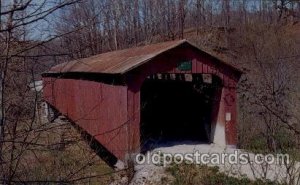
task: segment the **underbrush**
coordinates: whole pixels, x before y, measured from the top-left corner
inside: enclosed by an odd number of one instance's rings
[[[167,178],[162,179],[162,184],[183,185],[192,185],[196,184],[201,185],[282,185],[280,184],[275,182],[259,180],[252,181],[249,179],[245,177],[239,178],[228,176],[224,173],[220,172],[218,167],[210,167],[202,165],[190,164],[174,164],[172,165],[166,169],[167,173],[171,175],[172,177],[171,179]]]

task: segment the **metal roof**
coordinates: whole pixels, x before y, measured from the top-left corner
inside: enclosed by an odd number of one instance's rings
[[[61,73],[78,72],[93,73],[116,74],[123,74],[143,64],[157,56],[169,50],[177,47],[183,44],[187,44],[203,52],[205,52],[186,40],[178,40],[176,41],[171,41],[139,47],[116,51],[104,53],[90,57],[63,63],[52,67],[48,73]],[[227,63],[225,63],[221,60],[216,57],[209,54],[211,56],[215,58],[224,64],[229,66],[235,70],[241,72],[236,68]]]

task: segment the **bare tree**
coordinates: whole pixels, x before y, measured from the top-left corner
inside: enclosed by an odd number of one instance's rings
[[[11,1],[0,1],[0,26],[0,38],[1,42],[0,47],[1,52],[0,59],[0,68],[1,72],[0,83],[0,160],[1,182],[4,184],[10,184],[17,175],[16,173],[21,164],[20,163],[23,155],[28,147],[36,138],[29,137],[32,133],[37,121],[36,111],[36,106],[38,102],[38,92],[33,93],[28,88],[28,84],[35,79],[35,66],[33,60],[29,60],[25,57],[44,44],[49,42],[59,37],[59,35],[44,37],[43,41],[35,41],[30,39],[30,31],[35,32],[33,27],[44,21],[60,9],[78,2],[77,0],[68,0],[53,4],[49,4],[48,0],[42,1],[29,0],[23,1],[13,0]],[[16,57],[22,55],[22,58]]]

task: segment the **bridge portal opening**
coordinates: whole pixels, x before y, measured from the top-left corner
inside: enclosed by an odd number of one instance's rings
[[[217,91],[220,87],[211,76],[207,80],[200,74],[159,74],[151,76],[144,81],[141,90],[141,124],[140,126],[141,134],[140,138],[141,142],[141,147],[143,152],[168,143],[185,142],[210,143],[212,130],[211,126],[212,120],[212,112]]]

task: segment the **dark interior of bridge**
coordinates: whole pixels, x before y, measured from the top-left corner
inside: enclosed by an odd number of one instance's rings
[[[145,80],[141,90],[141,142],[142,150],[149,150],[157,145],[175,142],[182,142],[187,141],[203,143],[209,143],[210,139],[211,125],[211,114],[213,103],[213,98],[216,90],[216,86],[204,83],[201,76],[193,76],[192,80],[188,81],[184,79],[155,79],[153,78]]]

